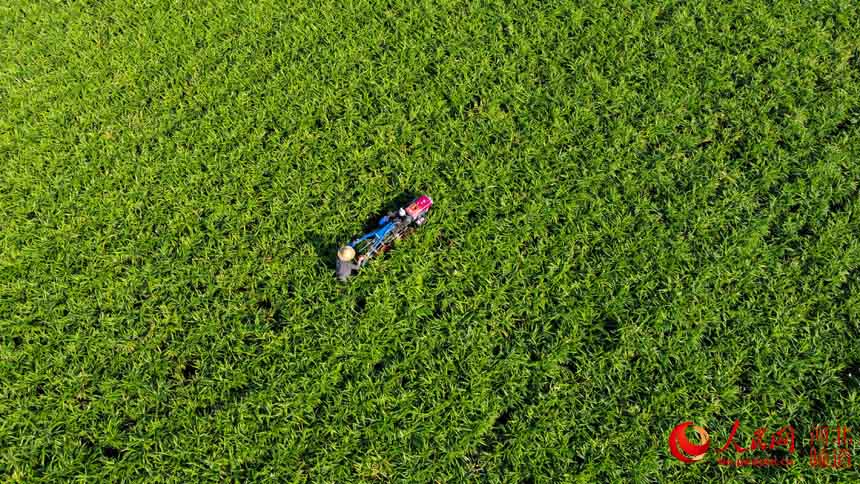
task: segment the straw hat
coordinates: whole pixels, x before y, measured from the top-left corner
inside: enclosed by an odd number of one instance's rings
[[[352,247],[348,246],[344,246],[338,250],[338,259],[345,262],[352,260],[355,256],[355,251]]]

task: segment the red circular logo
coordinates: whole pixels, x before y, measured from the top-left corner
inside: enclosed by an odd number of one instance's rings
[[[703,427],[693,424],[693,422],[688,421],[680,424],[673,429],[669,437],[669,445],[672,455],[683,462],[688,463],[693,463],[702,459],[709,448],[710,442],[709,436]],[[686,433],[687,428],[693,425],[693,429],[698,435],[699,444],[692,444],[688,439]]]

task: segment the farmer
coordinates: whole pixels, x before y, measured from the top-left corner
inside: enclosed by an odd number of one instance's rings
[[[360,267],[360,264],[352,261],[355,257],[355,251],[352,247],[347,245],[338,250],[336,265],[336,275],[341,281],[345,282],[352,273]]]

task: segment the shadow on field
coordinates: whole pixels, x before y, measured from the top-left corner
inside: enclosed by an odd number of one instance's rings
[[[324,269],[334,271],[336,254],[339,247],[338,240],[334,240],[329,237],[325,237],[317,233],[309,233],[311,232],[305,234],[305,239],[312,245]]]

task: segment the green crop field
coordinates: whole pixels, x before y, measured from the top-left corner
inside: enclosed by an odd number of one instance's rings
[[[839,469],[815,466],[814,426],[860,425],[860,3],[853,1],[549,1],[326,1],[8,0],[0,3],[0,482],[781,482],[850,482],[860,480],[860,448],[831,437],[831,456],[852,455],[856,463]],[[425,192],[436,201],[427,224],[345,284],[334,279],[334,253],[394,203]],[[685,464],[670,452],[671,429],[687,420],[704,427],[711,440],[702,462]],[[791,424],[797,446],[739,451],[728,440],[737,419],[734,443],[745,448]],[[718,463],[719,458],[793,458],[792,466],[737,466]]]

